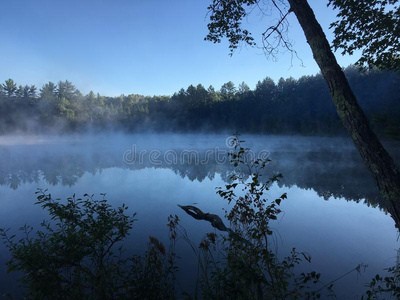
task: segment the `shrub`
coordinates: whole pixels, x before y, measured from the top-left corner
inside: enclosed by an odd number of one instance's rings
[[[8,231],[3,229],[0,233],[11,254],[11,259],[8,263],[8,271],[18,271],[22,273],[21,281],[26,290],[26,297],[37,299],[129,299],[136,298],[167,299],[174,297],[174,277],[175,271],[174,262],[175,256],[173,247],[167,252],[163,244],[153,237],[150,238],[145,256],[125,256],[122,242],[126,239],[135,221],[135,214],[127,214],[128,207],[124,205],[115,209],[104,199],[104,194],[102,200],[95,200],[93,196],[85,195],[83,199],[73,196],[64,203],[57,199],[53,199],[46,191],[38,191],[37,203],[48,211],[52,221],[45,221],[40,224],[41,229],[34,234],[31,226],[25,226],[21,228],[23,236],[17,241],[15,235],[9,236]],[[176,237],[174,228],[179,219],[169,217],[170,224],[172,246]]]

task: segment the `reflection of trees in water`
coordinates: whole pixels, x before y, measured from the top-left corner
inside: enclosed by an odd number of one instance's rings
[[[99,150],[98,152],[88,151],[68,151],[60,149],[57,151],[36,149],[34,152],[20,151],[13,152],[0,149],[0,184],[16,190],[21,184],[30,183],[36,183],[43,180],[52,185],[61,184],[67,186],[72,186],[86,173],[97,174],[108,168],[117,168],[133,170],[138,170],[146,168],[167,168],[182,177],[186,177],[192,181],[197,180],[201,182],[207,178],[212,180],[218,173],[224,181],[228,181],[233,168],[228,162],[221,164],[217,163],[214,157],[206,164],[185,163],[169,164],[162,160],[160,164],[154,165],[149,161],[149,157],[145,155],[142,163],[127,164],[123,161],[122,152],[116,151]],[[283,151],[272,151],[270,157],[272,161],[266,170],[264,176],[269,177],[275,173],[282,173],[284,176],[278,186],[285,187],[297,186],[303,189],[313,189],[322,197],[326,199],[330,197],[340,197],[359,202],[365,199],[368,205],[384,207],[384,202],[380,197],[375,184],[363,164],[357,153],[348,149],[342,150],[328,148],[322,149],[316,149],[309,151],[294,149]],[[204,152],[200,157],[201,162],[204,157]]]
[[[61,184],[67,186],[73,186],[83,175],[87,171],[86,166],[88,166],[84,161],[84,156],[77,154],[66,155],[44,156],[38,158],[34,161],[29,160],[29,157],[20,158],[16,159],[12,157],[8,157],[3,155],[0,159],[1,163],[0,172],[0,184],[9,186],[13,189],[17,189],[21,184],[30,183],[37,183],[41,179],[45,180],[48,184],[53,185]]]

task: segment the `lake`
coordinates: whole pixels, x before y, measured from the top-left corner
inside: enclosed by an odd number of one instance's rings
[[[144,252],[149,235],[155,236],[162,241],[167,241],[167,217],[171,214],[177,214],[192,240],[197,242],[205,233],[215,231],[207,222],[194,220],[176,205],[195,205],[204,211],[223,215],[222,209],[228,204],[216,194],[216,187],[226,184],[233,169],[226,155],[229,150],[229,134],[131,134],[112,133],[104,134],[61,136],[14,136],[0,137],[0,227],[10,228],[15,231],[24,224],[37,225],[48,216],[41,208],[34,205],[37,188],[46,189],[56,198],[64,199],[73,195],[94,194],[106,193],[106,198],[114,205],[128,204],[131,212],[136,212],[138,220],[128,240],[128,251]],[[345,138],[247,135],[242,135],[246,145],[256,153],[269,157],[271,161],[265,171],[265,178],[277,173],[283,173],[283,179],[271,187],[268,196],[271,200],[285,192],[289,196],[282,204],[283,213],[273,226],[277,233],[274,244],[279,255],[288,255],[291,248],[310,253],[313,262],[300,265],[299,271],[315,270],[322,273],[321,279],[328,282],[342,275],[362,263],[369,266],[359,274],[354,272],[335,283],[335,290],[340,299],[359,299],[365,285],[376,273],[384,274],[383,269],[395,265],[399,246],[398,233],[391,217],[386,213],[384,201],[380,198],[376,185],[364,165],[350,140]],[[195,257],[183,240],[178,242],[178,252],[181,257],[182,273],[179,277],[181,284],[190,292],[193,287],[192,282],[196,275]],[[5,264],[9,257],[7,250],[0,245],[0,294],[17,291],[16,274],[7,274]],[[400,143],[386,142],[386,146],[397,162],[400,163]]]

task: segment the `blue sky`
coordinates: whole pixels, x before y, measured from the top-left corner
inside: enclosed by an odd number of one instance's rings
[[[294,16],[290,16],[290,37],[294,41],[296,50],[303,61],[303,67],[298,60],[294,60],[291,67],[290,53],[284,53],[278,56],[278,62],[267,60],[259,49],[241,47],[230,57],[227,43],[215,44],[203,40],[207,32],[207,7],[211,0],[35,0],[3,0],[0,12],[0,82],[12,77],[18,84],[34,84],[40,87],[47,81],[71,80],[84,94],[92,90],[101,94],[110,96],[135,93],[147,95],[169,95],[188,85],[201,83],[207,87],[211,85],[219,89],[222,84],[230,80],[237,84],[244,81],[253,89],[258,81],[268,76],[276,80],[282,77],[298,77],[317,73],[318,69],[300,28]],[[309,0],[310,4],[327,35],[328,39],[333,40],[328,26],[335,18],[334,10],[326,7],[327,0]],[[244,23],[251,31],[258,32],[269,25],[269,19],[256,13]],[[336,55],[340,64],[346,66],[356,61],[356,57],[342,57],[338,52]],[[254,35],[257,42],[260,36]]]

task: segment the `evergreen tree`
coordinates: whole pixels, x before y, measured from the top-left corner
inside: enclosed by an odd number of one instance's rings
[[[11,97],[15,96],[15,94],[17,90],[17,86],[15,82],[11,79],[9,79],[5,81],[6,82],[2,85],[3,89],[4,93],[5,91],[6,96],[10,98]]]

